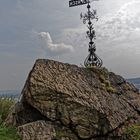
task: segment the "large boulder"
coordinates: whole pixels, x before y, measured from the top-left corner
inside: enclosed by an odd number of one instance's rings
[[[99,69],[95,68],[85,68],[79,67],[75,65],[66,64],[50,60],[45,60],[41,59],[37,60],[34,66],[29,75],[21,94],[21,99],[16,105],[13,110],[9,115],[7,119],[7,124],[13,124],[18,127],[18,132],[23,140],[34,140],[36,136],[36,140],[56,140],[54,139],[63,140],[79,140],[83,139],[88,140],[104,140],[108,139],[112,140],[117,139],[122,139],[123,134],[125,130],[129,125],[134,124],[140,125],[140,95],[137,89],[131,84],[126,82],[122,77],[115,74],[111,72],[104,68]]]

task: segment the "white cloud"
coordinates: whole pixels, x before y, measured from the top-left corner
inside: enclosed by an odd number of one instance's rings
[[[138,73],[139,69],[139,65],[138,65],[140,57],[140,40],[139,42],[140,36],[140,1],[138,0],[131,0],[131,1],[123,5],[122,6],[115,14],[105,15],[104,17],[100,18],[99,19],[99,20],[95,25],[96,34],[97,38],[96,42],[97,50],[97,54],[99,54],[99,57],[103,58],[103,60],[105,64],[109,69],[110,66],[112,70],[117,72],[123,74],[128,77],[129,76],[134,74],[131,73]],[[85,38],[87,29],[85,25],[82,25],[81,27],[73,29],[68,29],[64,30],[63,35],[62,35],[65,41],[72,45],[77,47],[77,51],[80,45],[84,48],[78,50],[80,51],[80,52],[87,49],[86,46],[88,46],[88,39]],[[133,62],[133,71],[130,72],[130,68],[132,65]],[[129,70],[129,75],[127,75]]]
[[[71,45],[67,45],[63,43],[58,44],[54,44],[50,35],[48,32],[41,32],[37,34],[39,35],[38,36],[41,40],[43,44],[43,47],[44,51],[45,51],[49,53],[51,53],[51,55],[58,55],[66,53],[73,52],[74,50],[74,49]]]
[[[114,15],[107,15],[101,19],[99,19],[99,23],[98,21],[95,26],[97,38],[97,42],[99,45],[100,47],[100,44],[113,44],[111,43],[119,44],[119,46],[122,42],[124,43],[128,42],[131,44],[132,44],[132,40],[136,40],[135,41],[139,38],[140,38],[140,8],[139,10],[140,5],[140,1],[136,0],[132,0],[132,1],[127,3],[120,8]],[[77,47],[80,42],[84,42],[84,43],[83,47],[88,40],[85,39],[86,33],[86,31],[85,26],[82,26],[76,29],[68,29],[64,30],[63,37],[68,42],[73,45],[75,44]]]
[[[114,15],[112,16],[108,16],[101,20],[99,23],[97,32],[99,32],[101,39],[105,39],[114,41],[127,39],[130,38],[134,37],[138,35],[140,36],[140,31],[139,33],[140,27],[140,8],[139,10],[140,5],[140,1],[135,0],[131,0],[133,1],[127,3],[121,7],[119,11]]]

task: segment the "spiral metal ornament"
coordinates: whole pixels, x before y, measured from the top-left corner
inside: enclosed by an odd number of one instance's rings
[[[95,53],[93,54],[89,54],[85,60],[84,63],[85,67],[101,67],[103,63],[103,62]]]
[[[90,41],[89,42],[89,54],[85,60],[84,63],[85,67],[101,67],[103,63],[103,61],[97,56],[95,52],[96,50],[96,46],[94,41],[96,38],[96,36],[93,24],[91,21],[93,20],[98,21],[98,18],[96,10],[90,11],[91,6],[90,5],[90,1],[88,1],[87,9],[88,9],[87,13],[83,15],[81,12],[80,16],[82,20],[83,18],[83,22],[85,25],[88,20],[88,23],[87,28],[88,26],[87,36],[88,37]]]

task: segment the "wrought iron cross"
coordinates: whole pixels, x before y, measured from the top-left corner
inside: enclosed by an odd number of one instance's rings
[[[89,42],[89,47],[88,52],[89,50],[89,55],[87,57],[84,62],[85,67],[101,67],[103,63],[103,61],[97,56],[95,52],[96,50],[96,46],[95,41],[96,37],[95,30],[93,26],[92,20],[96,20],[97,21],[98,19],[96,10],[91,11],[90,8],[91,8],[90,4],[90,0],[73,0],[69,1],[69,6],[71,7],[80,5],[87,4],[87,9],[88,9],[87,13],[84,14],[84,16],[81,12],[80,16],[82,20],[83,18],[83,22],[85,25],[87,21],[88,23],[87,28],[88,26],[87,36],[88,37],[90,41]],[[91,0],[94,1],[99,1],[97,0]]]

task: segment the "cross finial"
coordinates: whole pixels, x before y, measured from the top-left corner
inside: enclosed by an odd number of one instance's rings
[[[85,60],[84,64],[86,68],[87,67],[101,67],[103,63],[103,61],[97,56],[95,52],[96,50],[96,46],[95,42],[96,36],[94,28],[92,22],[92,20],[96,20],[97,21],[98,19],[96,10],[91,11],[90,7],[91,9],[91,7],[90,3],[94,1],[99,1],[97,0],[90,0],[92,1],[88,0],[70,0],[69,2],[69,6],[71,7],[80,5],[87,4],[87,9],[88,9],[87,13],[84,14],[84,16],[81,12],[80,16],[83,20],[83,22],[85,25],[87,21],[88,32],[87,30],[86,34],[87,32],[87,36],[89,39],[89,45],[88,43],[89,49],[88,48],[89,54]]]

